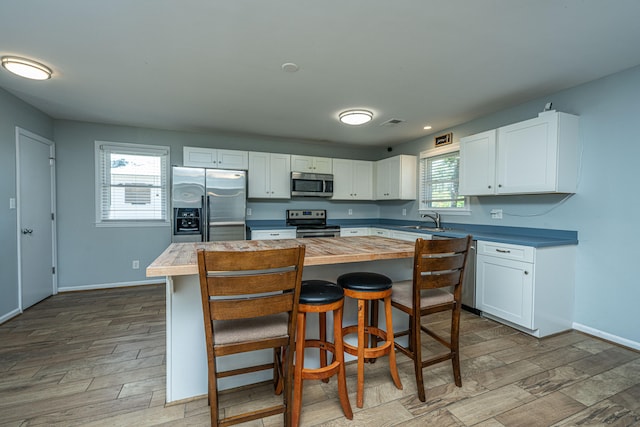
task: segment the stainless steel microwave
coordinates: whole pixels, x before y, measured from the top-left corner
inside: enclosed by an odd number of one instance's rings
[[[291,196],[324,197],[331,197],[333,194],[333,174],[322,174],[298,172],[291,172]]]

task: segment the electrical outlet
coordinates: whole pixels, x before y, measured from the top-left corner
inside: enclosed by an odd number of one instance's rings
[[[246,213],[247,216],[251,216],[252,214],[252,210],[251,208],[247,208]]]
[[[503,210],[501,209],[492,209],[490,212],[492,220],[493,219],[502,219],[503,217]]]
[[[348,209],[348,215],[352,215],[353,213],[352,209]]]
[[[402,211],[402,215],[405,216],[407,215],[407,211],[406,208],[403,208]]]
[[[139,260],[133,260],[132,263],[132,269],[139,269]]]

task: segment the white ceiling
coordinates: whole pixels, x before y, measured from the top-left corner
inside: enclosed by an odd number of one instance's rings
[[[190,131],[222,131],[365,145],[388,145],[411,140],[487,114],[640,64],[640,0],[125,0],[0,0],[0,55],[19,55],[40,61],[53,69],[54,77],[47,81],[29,81],[0,70],[0,86],[54,118]],[[351,127],[338,123],[337,116],[342,109],[369,108],[376,117],[366,125]],[[280,66],[289,61],[300,66],[297,73],[284,72]],[[381,126],[389,118],[405,120],[401,125]],[[429,132],[422,129],[427,123],[434,127]]]

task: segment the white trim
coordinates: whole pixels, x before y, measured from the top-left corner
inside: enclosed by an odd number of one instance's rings
[[[428,149],[420,152],[419,159],[437,156],[438,155],[446,154],[451,152],[460,151],[460,145],[458,141],[449,145]]]
[[[640,351],[640,342],[634,341],[611,334],[588,326],[578,323],[574,322],[572,325],[573,329],[617,344]]]
[[[119,282],[113,283],[91,284],[63,287],[59,287],[58,290],[60,292],[69,292],[78,291],[93,290],[126,287],[138,286],[165,283],[165,278],[156,278],[154,279],[145,280],[141,281]]]
[[[22,290],[21,251],[21,211],[20,148],[20,136],[22,135],[49,146],[51,187],[50,189],[51,199],[51,211],[53,218],[51,225],[52,239],[52,258],[51,262],[55,272],[52,275],[52,295],[58,294],[58,287],[57,276],[58,272],[57,263],[57,217],[56,206],[55,143],[52,141],[20,127],[16,125],[15,129],[16,157],[16,213],[17,257],[18,295],[18,309],[21,314],[23,311]]]
[[[21,314],[21,310],[19,309],[14,309],[14,310],[7,313],[1,316],[0,317],[0,324],[2,324],[7,321]]]

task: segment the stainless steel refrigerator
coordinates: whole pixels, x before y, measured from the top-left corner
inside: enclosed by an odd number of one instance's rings
[[[246,171],[236,170],[209,169],[185,167],[172,167],[172,242],[181,242],[214,241],[233,240],[245,240],[246,234],[245,214],[246,210]]]

